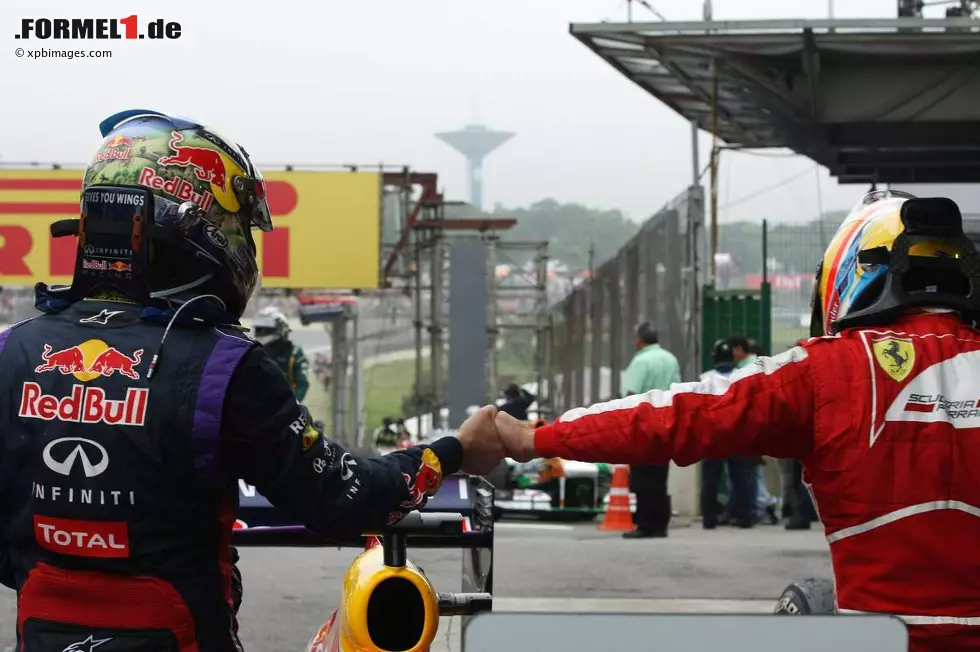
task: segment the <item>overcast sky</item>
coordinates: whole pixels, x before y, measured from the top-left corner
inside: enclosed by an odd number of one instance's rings
[[[434,132],[459,128],[475,119],[493,128],[515,132],[517,136],[486,159],[484,204],[522,205],[547,197],[605,208],[619,208],[635,219],[644,219],[691,181],[689,124],[613,69],[569,34],[569,22],[625,21],[626,0],[226,0],[171,0],[155,3],[109,0],[1,0],[0,37],[9,45],[0,55],[0,161],[86,162],[99,144],[98,121],[125,108],[153,108],[190,116],[239,141],[259,163],[384,163],[437,172],[449,198],[468,199],[464,159],[433,136]],[[818,184],[809,159],[729,154],[722,163],[720,190],[721,219],[805,220],[816,216]],[[158,17],[183,24],[179,41],[15,41],[22,17],[124,17],[138,10],[141,22]],[[714,18],[826,18],[827,0],[714,0]],[[15,47],[111,48],[113,58],[80,60],[15,58]],[[895,0],[836,0],[835,17],[893,17]],[[819,176],[825,209],[846,208],[857,202],[864,186],[840,186],[821,169]],[[652,4],[670,20],[700,19],[701,0],[652,0]],[[748,201],[739,200],[798,173],[796,180]],[[656,20],[645,8],[634,6],[634,20]],[[708,135],[702,133],[702,162],[707,162]]]

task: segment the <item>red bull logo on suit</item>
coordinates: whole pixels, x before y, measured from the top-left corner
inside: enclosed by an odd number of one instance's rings
[[[45,394],[39,384],[32,382],[24,383],[18,416],[49,421],[54,420],[78,423],[103,423],[109,425],[144,426],[146,409],[149,389],[141,388],[128,388],[124,399],[108,399],[104,390],[97,387],[87,387],[77,384],[73,385],[71,394],[66,397],[61,397]]]
[[[56,371],[64,375],[74,375],[79,380],[88,381],[100,376],[110,376],[117,372],[136,381],[141,377],[135,368],[142,362],[143,349],[136,350],[129,356],[99,340],[93,339],[55,352],[50,344],[45,344],[41,357],[43,362],[34,369],[36,373]]]
[[[109,399],[102,388],[74,384],[70,395],[61,397],[45,394],[39,383],[27,382],[23,385],[19,417],[86,423],[105,423],[111,425],[144,426],[149,389],[129,387],[123,399]],[[143,349],[139,349],[128,355],[100,340],[92,339],[79,344],[57,350],[45,343],[41,356],[41,363],[35,369],[35,373],[56,373],[73,376],[78,380],[86,383],[100,377],[110,377],[117,373],[122,376],[134,380],[141,378],[137,368],[142,361]]]
[[[414,509],[422,505],[426,497],[435,495],[442,483],[442,476],[441,465],[435,454],[429,449],[424,449],[422,456],[422,464],[414,479],[407,474],[402,474],[410,493],[410,498],[400,504],[401,508]]]

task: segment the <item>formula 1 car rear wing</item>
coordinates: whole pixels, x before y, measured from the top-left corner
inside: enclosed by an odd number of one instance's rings
[[[486,499],[476,497],[482,488],[492,492],[493,486],[481,478],[477,478],[464,474],[455,474],[445,477],[438,493],[429,499],[422,512],[458,513],[472,521],[480,522],[482,516],[475,514],[488,499],[491,512],[493,507],[493,495]],[[239,480],[239,503],[238,518],[249,529],[261,526],[282,526],[295,525],[295,521],[277,509],[253,487]]]
[[[446,478],[439,493],[431,499],[423,511],[411,513],[398,523],[378,531],[366,532],[360,537],[347,540],[334,540],[314,533],[302,526],[291,522],[263,498],[268,507],[263,509],[253,506],[250,522],[233,531],[232,544],[241,547],[365,547],[365,537],[378,536],[386,542],[385,550],[403,551],[408,542],[415,548],[464,548],[462,563],[462,591],[469,593],[492,593],[492,565],[494,542],[493,514],[494,502],[494,487],[482,477],[457,474]]]

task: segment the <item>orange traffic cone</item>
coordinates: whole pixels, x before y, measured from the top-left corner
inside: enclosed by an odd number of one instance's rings
[[[629,532],[635,529],[631,511],[629,481],[629,467],[625,465],[615,465],[612,483],[609,493],[609,500],[603,521],[598,525],[598,530],[603,531]]]

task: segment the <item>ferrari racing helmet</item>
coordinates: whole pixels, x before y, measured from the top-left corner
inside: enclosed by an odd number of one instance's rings
[[[72,286],[66,289],[73,299],[91,296],[94,289],[120,293],[145,304],[198,295],[216,296],[230,314],[239,319],[258,282],[259,275],[252,229],[273,230],[264,180],[244,149],[200,123],[150,110],[134,109],[111,115],[99,125],[104,140],[85,171],[79,219],[56,222],[52,227],[52,236],[78,235],[78,246]]]
[[[946,198],[919,198],[901,191],[886,190],[869,192],[847,216],[832,239],[818,267],[812,296],[810,336],[834,334],[848,327],[888,325],[902,312],[917,308],[943,308],[959,312],[965,319],[974,320],[980,317],[980,262],[974,244],[963,232],[961,213],[955,202]]]

